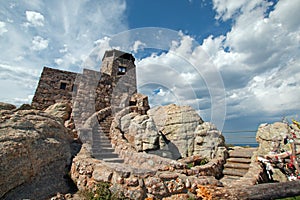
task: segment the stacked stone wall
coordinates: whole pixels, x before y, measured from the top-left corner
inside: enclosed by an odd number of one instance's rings
[[[43,71],[40,78],[35,94],[32,101],[32,107],[37,108],[35,109],[43,110],[52,105],[58,102],[63,101],[68,101],[70,102],[72,98],[72,94],[74,87],[75,89],[74,84],[76,77],[78,74],[76,73],[65,71],[44,67]]]
[[[129,105],[131,96],[137,92],[136,79],[136,70],[134,62],[134,57],[130,54],[115,50],[106,52],[101,65],[101,72],[85,69],[84,69],[82,74],[65,71],[44,67],[41,77],[32,102],[32,106],[37,109],[44,110],[51,105],[62,101],[66,101],[73,105],[72,120],[73,118],[78,129],[80,128],[93,113],[111,106],[113,109],[113,114]],[[120,68],[125,70],[123,72]]]
[[[100,77],[100,73],[95,71],[91,70],[84,69],[83,74],[79,77],[77,78],[76,83],[78,86],[76,97],[74,95],[73,102],[73,112],[72,114],[77,128],[80,128],[90,116],[96,112],[95,104],[96,106],[95,100],[97,95],[96,92],[98,84]]]
[[[96,103],[95,107],[96,111],[98,111],[108,107],[111,105],[111,98],[113,90],[113,79],[112,77],[107,75],[108,74],[101,74],[101,76],[100,80],[96,89],[96,97],[95,101]]]

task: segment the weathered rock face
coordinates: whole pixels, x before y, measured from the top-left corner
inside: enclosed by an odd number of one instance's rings
[[[177,106],[171,103],[171,105],[160,107],[155,108],[148,111],[149,116],[151,116],[156,124],[157,128],[160,132],[166,139],[166,143],[170,145],[167,145],[172,148],[172,151],[177,151],[177,154],[181,154],[181,157],[185,157],[193,155],[195,134],[194,133],[198,125],[204,122],[192,107],[188,106]]]
[[[71,155],[70,150],[70,139],[65,128],[57,118],[43,112],[35,110],[17,110],[13,111],[0,113],[0,178],[0,198],[15,199],[44,199],[58,192],[66,192],[68,188],[64,177],[67,171],[67,165],[69,164]]]
[[[202,124],[197,126],[197,128],[195,132],[194,147],[194,154],[197,155],[201,155],[208,158],[213,158],[223,153],[225,144],[225,140],[223,136],[219,130],[217,130],[216,126],[209,122],[205,122]]]
[[[164,106],[151,109],[147,112],[147,115],[140,115],[136,113],[130,113],[122,117],[120,121],[120,128],[128,142],[132,144],[137,151],[143,151],[154,154],[173,159],[177,159],[181,157],[186,157],[194,155],[200,155],[209,159],[215,158],[218,154],[218,152],[224,151],[224,138],[221,133],[213,124],[203,121],[193,108],[186,106],[177,106],[173,104],[172,105]]]
[[[68,120],[70,117],[71,112],[72,110],[70,105],[68,104],[70,103],[63,102],[59,102],[61,103],[56,103],[48,107],[45,111],[45,112],[49,114],[60,118],[64,121]]]
[[[272,124],[261,124],[258,129],[256,136],[256,139],[259,144],[258,152],[257,152],[259,156],[263,157],[269,154],[279,153],[282,152],[286,151],[290,151],[290,145],[288,144],[284,144],[284,139],[287,137],[291,138],[292,137],[300,138],[300,132],[299,128],[295,125],[294,124],[290,126],[288,124],[280,122],[276,122]],[[287,177],[280,170],[274,167],[274,171],[272,176],[274,180],[281,182],[283,182],[287,181]],[[299,146],[297,146],[298,150]]]
[[[258,154],[261,155],[266,155],[270,152],[275,150],[280,145],[284,148],[283,140],[287,135],[288,137],[290,129],[287,124],[280,122],[276,122],[273,124],[261,124],[258,129],[256,136],[256,140],[258,141],[259,145]],[[290,149],[286,149],[284,150],[288,150]]]
[[[2,102],[0,102],[0,110],[11,110],[16,108],[16,106],[14,105]]]
[[[151,150],[159,148],[158,144],[159,136],[158,132],[154,123],[153,120],[146,115],[139,115],[132,119],[128,131],[129,138],[127,135],[128,142],[134,142],[135,146],[138,151],[144,151]]]

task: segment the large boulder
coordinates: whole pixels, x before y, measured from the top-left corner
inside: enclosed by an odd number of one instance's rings
[[[58,102],[60,103],[56,103],[48,107],[45,111],[45,112],[62,119],[64,121],[68,120],[70,117],[72,110],[72,109],[69,103],[65,102]]]
[[[199,125],[198,125],[195,131],[194,146],[194,154],[197,155],[201,155],[207,158],[213,158],[223,153],[225,146],[225,139],[221,132],[217,130],[216,126],[209,122],[205,122]]]
[[[58,192],[67,192],[68,188],[67,183],[64,177],[67,173],[67,168],[70,163],[71,154],[70,145],[70,139],[64,126],[57,118],[38,110],[16,110],[9,112],[1,112],[0,117],[0,198],[9,199],[44,199]]]
[[[158,130],[164,138],[164,140],[168,145],[171,151],[182,157],[186,157],[194,155],[194,149],[195,131],[198,125],[202,124],[204,122],[201,118],[193,108],[189,106],[178,106],[174,104],[158,107],[149,110],[148,115],[152,118],[156,125]]]
[[[120,121],[120,128],[124,136],[130,144],[135,147],[137,151],[143,151],[154,154],[173,159],[177,159],[187,157],[194,155],[200,155],[209,159],[213,159],[224,151],[224,138],[221,133],[212,123],[204,122],[194,109],[189,106],[179,106],[173,104],[166,106],[162,106],[150,109],[147,113],[147,115],[142,115],[135,113],[130,113],[122,117]]]
[[[159,139],[159,135],[153,120],[146,115],[139,115],[132,119],[132,120],[129,127],[129,131],[127,135],[128,141],[132,142],[136,145],[135,146],[138,151],[145,151],[157,149],[159,148],[158,143]]]

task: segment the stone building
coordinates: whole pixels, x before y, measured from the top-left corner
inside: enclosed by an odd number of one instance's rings
[[[75,81],[77,76],[77,73],[76,73],[65,71],[44,67],[34,96],[32,101],[32,105],[33,107],[38,109],[43,110],[50,106],[59,101],[66,100],[70,101],[72,98],[72,92],[77,88],[74,84]]]
[[[104,108],[111,106],[115,108],[128,106],[131,96],[137,92],[136,79],[136,67],[134,63],[135,59],[131,54],[116,50],[111,50],[105,52],[100,69],[100,72],[86,69],[84,69],[82,74],[44,67],[34,96],[32,102],[32,107],[43,110],[57,102],[66,101],[70,102],[73,106],[73,115],[78,118],[80,118],[84,121],[86,119],[92,114]]]

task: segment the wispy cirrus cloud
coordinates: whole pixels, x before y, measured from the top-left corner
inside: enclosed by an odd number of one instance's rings
[[[124,14],[126,8],[126,4],[125,0],[120,0],[109,2],[103,0],[97,1],[92,0],[66,1],[61,1],[57,0],[51,1],[41,1],[37,0],[27,1],[19,1],[7,0],[0,4],[0,44],[1,57],[0,64],[11,70],[5,70],[8,78],[2,80],[0,84],[11,85],[24,76],[23,69],[40,73],[43,67],[46,66],[74,71],[81,71],[80,67],[94,47],[94,42],[108,35],[114,34],[127,29],[127,25]],[[30,76],[28,83],[33,85],[19,85],[18,92],[15,92],[15,96],[1,92],[0,99],[13,103],[20,104],[20,99],[24,99],[28,100],[27,96],[32,95],[37,84],[38,76]],[[18,103],[14,100],[19,98]],[[14,66],[21,66],[17,68]]]

